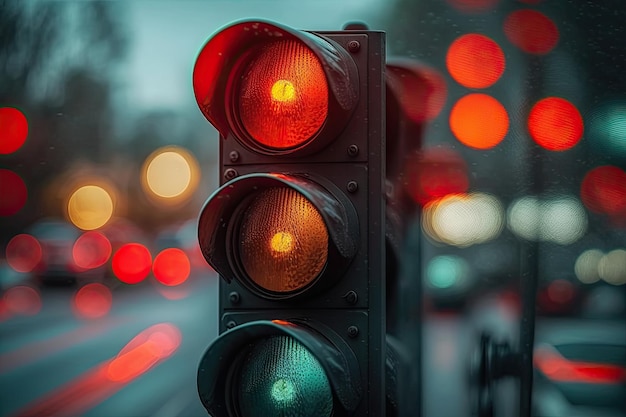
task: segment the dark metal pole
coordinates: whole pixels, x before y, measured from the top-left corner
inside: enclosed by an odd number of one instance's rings
[[[522,312],[519,339],[519,351],[520,367],[519,372],[520,384],[519,388],[520,400],[520,417],[530,417],[532,411],[533,369],[533,359],[536,313],[536,300],[539,275],[539,235],[531,241],[527,241],[523,246],[521,264],[522,271],[521,278]],[[527,158],[529,169],[529,191],[539,199],[544,190],[543,169],[543,151],[528,137],[528,150]],[[543,89],[543,63],[540,58],[532,56],[528,60],[528,83],[529,87],[528,96],[532,103],[536,97],[540,96]]]
[[[519,391],[520,397],[520,417],[531,417],[533,381],[533,354],[534,344],[535,322],[536,316],[535,312],[536,304],[535,306],[538,276],[538,242],[529,242],[526,247],[527,251],[525,258],[527,270],[521,277],[522,307],[522,315],[520,325],[519,350],[520,370],[519,368],[520,387]]]

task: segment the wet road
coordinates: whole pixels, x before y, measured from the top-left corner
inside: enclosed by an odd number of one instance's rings
[[[95,294],[81,300],[77,287],[42,288],[37,293],[23,294],[15,298],[22,303],[22,313],[8,314],[5,307],[0,326],[0,416],[38,416],[42,415],[104,417],[115,416],[198,417],[207,415],[198,398],[196,387],[197,364],[204,351],[217,334],[217,281],[215,275],[205,273],[203,277],[196,274],[180,287],[171,288],[148,282],[131,287],[116,286],[107,294]],[[501,335],[510,334],[517,318],[504,304],[491,300],[462,314],[455,313],[427,315],[424,331],[424,417],[470,416],[470,407],[467,386],[468,361],[478,339],[479,330],[486,327]]]
[[[35,294],[22,295],[24,314],[8,314],[5,308],[0,326],[0,416],[50,415],[67,416],[207,416],[197,397],[196,384],[197,365],[202,353],[217,333],[216,278],[211,276],[193,277],[181,287],[173,288],[147,283],[131,288],[115,288],[111,291],[110,308],[105,314],[107,302],[91,294],[92,311],[77,297],[77,287],[43,288]],[[100,310],[92,310],[100,304]]]

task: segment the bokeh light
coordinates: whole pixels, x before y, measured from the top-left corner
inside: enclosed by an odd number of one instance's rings
[[[42,307],[41,296],[37,290],[31,287],[23,285],[19,285],[7,289],[3,296],[5,307],[10,313],[21,315],[32,316],[38,314]]]
[[[178,196],[188,187],[191,179],[191,171],[187,162],[179,153],[171,152],[163,152],[154,158],[148,167],[147,174],[148,185],[153,192],[159,196],[169,198]]]
[[[21,148],[27,139],[28,133],[28,121],[24,114],[18,109],[10,107],[2,107],[0,110],[0,154],[10,154],[15,152]]]
[[[0,197],[0,216],[10,216],[19,212],[26,204],[28,193],[26,185],[21,177],[13,171],[6,169],[0,169]]]
[[[430,203],[424,209],[424,214],[422,220],[422,225],[426,234],[433,239],[440,242],[460,247],[466,247],[492,240],[499,236],[504,226],[504,210],[501,203],[495,196],[483,193],[464,194],[450,195]]]
[[[415,160],[408,163],[406,177],[406,185],[408,193],[418,204],[422,205],[450,194],[459,194],[467,192],[469,186],[469,182],[466,163],[459,153],[450,148],[428,148],[422,151]]]
[[[503,74],[505,67],[505,57],[503,52],[499,45],[493,40],[485,35],[477,34],[466,34],[456,39],[449,47],[446,58],[446,66],[451,76],[460,84],[469,88],[487,88],[494,84]]]
[[[599,269],[599,264],[604,254],[600,249],[589,249],[580,254],[575,263],[575,267],[574,268],[577,279],[581,282],[587,284],[591,284],[600,280]]]
[[[507,223],[510,230],[516,235],[527,240],[536,241],[548,241],[563,245],[567,245],[575,242],[582,238],[587,231],[588,223],[586,212],[580,201],[572,196],[556,196],[541,200],[534,196],[525,196],[514,201],[509,208],[507,214]]]
[[[492,148],[499,144],[504,138],[509,128],[509,118],[506,110],[502,104],[494,98],[485,94],[476,93],[467,95],[458,100],[454,105],[451,111],[450,118],[450,127],[454,135],[459,141],[467,146],[478,149],[487,149]]]
[[[537,102],[530,111],[528,122],[529,133],[535,142],[546,149],[552,151],[562,151],[570,149],[578,143],[582,137],[583,133],[583,120],[577,108],[571,103],[564,99],[556,97],[548,97]]]
[[[71,194],[67,205],[68,215],[72,223],[81,229],[86,230],[93,230],[101,227],[105,225],[113,215],[114,207],[113,199],[107,190],[97,185],[86,185],[79,188]]]
[[[466,285],[468,280],[470,268],[466,261],[460,257],[452,255],[443,255],[432,258],[427,265],[426,274],[429,286],[439,289],[446,289],[454,287],[461,287]]]
[[[112,304],[112,293],[108,287],[100,283],[90,283],[80,288],[73,297],[72,303],[72,307],[75,315],[82,318],[90,319],[94,319],[106,316],[110,311]]]
[[[152,257],[149,251],[144,245],[137,243],[127,243],[120,247],[114,255],[112,261],[112,266],[113,272],[118,279],[123,282],[129,284],[137,284],[145,279],[149,275],[152,265]]]
[[[610,284],[615,285],[622,285],[626,284],[626,250],[622,249],[615,249],[603,256],[598,263],[598,272],[601,279]]]
[[[612,157],[626,160],[626,99],[618,101],[612,101],[603,104],[591,111],[587,116],[586,131],[586,139],[594,149]]]
[[[622,213],[626,211],[626,172],[615,166],[605,165],[593,169],[587,173],[583,179],[581,186],[581,198],[586,207],[591,211],[596,213],[612,215]]]
[[[189,259],[185,252],[177,248],[167,248],[162,251],[155,257],[153,265],[153,273],[155,278],[164,285],[171,286],[179,285],[186,281],[190,274],[191,267]]]
[[[512,12],[505,18],[503,30],[506,36],[511,43],[527,53],[540,55],[549,53],[557,45],[559,38],[559,32],[557,27],[551,19],[539,11],[527,9],[523,9]]]
[[[518,199],[512,203],[507,212],[507,223],[510,230],[518,236],[528,240],[536,240],[539,236],[539,217],[541,213],[541,208],[539,200],[535,197],[528,196]]]
[[[540,215],[540,235],[543,240],[550,241],[560,244],[565,245],[573,243],[583,237],[587,230],[588,222],[586,212],[580,201],[573,197],[567,196],[552,199],[546,204],[542,206],[542,211]]]
[[[174,146],[167,146],[156,150],[145,160],[142,171],[142,184],[146,193],[160,202],[174,203],[177,204],[185,201],[195,190],[197,186],[199,178],[199,167],[197,161],[189,152],[182,148]]]
[[[101,233],[96,231],[87,231],[80,236],[74,243],[72,252],[74,261],[77,266],[84,269],[92,269],[97,268],[105,264],[110,258],[112,251],[112,245],[108,238]]]
[[[11,268],[18,272],[27,273],[33,271],[41,261],[43,254],[41,244],[34,236],[27,234],[19,234],[12,238],[7,245],[5,252],[7,262]]]
[[[557,279],[550,284],[547,289],[548,297],[554,302],[562,304],[570,302],[573,298],[575,294],[574,287],[572,283],[566,280],[562,279]]]
[[[556,279],[551,282],[541,291],[537,295],[537,303],[543,312],[548,313],[561,313],[570,309],[573,305],[576,295],[576,289],[572,283],[564,279]]]

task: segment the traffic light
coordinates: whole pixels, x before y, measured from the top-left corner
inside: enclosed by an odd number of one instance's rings
[[[384,33],[353,26],[345,31],[308,32],[265,21],[243,21],[232,24],[213,35],[201,49],[193,71],[194,93],[201,111],[220,133],[220,187],[206,202],[199,215],[198,236],[204,258],[219,273],[219,336],[208,348],[198,367],[198,389],[202,403],[212,417],[293,416],[385,416],[385,405],[385,55]]]
[[[386,202],[386,290],[387,350],[386,354],[387,376],[386,382],[387,400],[387,416],[418,416],[422,414],[422,392],[423,294],[421,280],[421,243],[420,208],[410,194],[414,183],[418,178],[414,174],[416,164],[421,160],[423,131],[428,123],[436,117],[444,106],[447,91],[444,79],[436,70],[416,60],[397,57],[386,60],[386,179],[387,183]]]

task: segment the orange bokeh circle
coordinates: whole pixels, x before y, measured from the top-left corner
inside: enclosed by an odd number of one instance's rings
[[[489,37],[479,34],[466,34],[456,39],[449,47],[446,58],[446,66],[451,76],[460,84],[469,88],[486,88],[491,86],[496,83],[503,73],[505,68],[505,57],[503,52],[499,45]]]
[[[451,111],[449,121],[451,129],[454,135],[459,141],[467,146],[478,149],[489,149],[494,147],[500,143],[504,138],[509,128],[509,119],[507,111],[499,101],[492,97],[486,94],[475,93],[464,96],[455,103]]]

